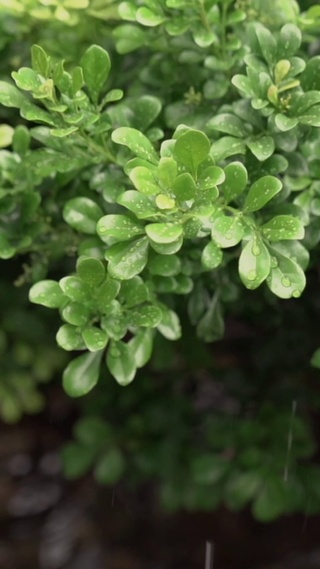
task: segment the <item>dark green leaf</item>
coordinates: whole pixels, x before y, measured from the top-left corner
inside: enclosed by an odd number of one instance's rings
[[[111,374],[121,386],[129,385],[135,376],[137,367],[133,351],[130,345],[124,343],[119,341],[118,342],[112,341],[108,350],[106,363]]]
[[[261,230],[269,241],[278,241],[294,239],[303,239],[305,233],[304,228],[302,222],[298,218],[287,215],[278,215],[263,225],[261,226]]]
[[[245,201],[244,208],[246,212],[253,212],[261,209],[276,195],[280,192],[282,188],[282,184],[280,180],[272,176],[264,176],[252,184]]]
[[[37,283],[32,286],[29,292],[29,298],[31,302],[45,306],[49,308],[59,308],[65,303],[65,298],[63,293],[59,285],[56,281],[50,280],[44,280]]]
[[[65,205],[63,211],[63,218],[73,229],[86,234],[96,234],[96,225],[98,221],[103,215],[102,209],[91,199],[84,197],[76,197],[69,200]]]
[[[205,161],[208,156],[210,148],[210,142],[206,135],[200,131],[196,130],[189,130],[182,134],[177,140],[174,147],[174,154],[177,160],[182,164],[194,175],[197,173],[198,166]]]
[[[91,45],[84,54],[81,60],[81,65],[85,82],[94,103],[97,103],[99,95],[110,73],[111,65],[109,54],[101,47],[97,45]]]
[[[148,239],[144,237],[130,242],[118,243],[110,247],[105,254],[106,258],[109,262],[108,271],[111,276],[120,280],[125,280],[130,279],[142,272],[147,262],[148,256]]]
[[[208,342],[213,342],[217,340],[221,339],[224,334],[225,327],[219,295],[215,294],[210,303],[209,307],[204,315],[199,322],[197,326],[197,334],[203,341]]]
[[[100,460],[98,461],[94,471],[95,478],[99,483],[108,485],[112,485],[119,481],[124,473],[125,467],[125,461],[123,456],[119,449],[115,448],[111,448],[107,451],[106,451]]]
[[[101,284],[105,277],[105,268],[103,264],[100,260],[93,257],[79,257],[77,264],[77,272],[82,281],[90,286],[95,287]]]
[[[127,127],[121,127],[112,132],[112,139],[115,143],[123,145],[128,147],[135,155],[152,163],[156,165],[158,161],[158,157],[151,143],[146,136],[139,131],[133,128]]]
[[[222,185],[221,188],[224,195],[227,203],[232,201],[242,194],[247,185],[248,177],[247,171],[245,167],[242,163],[238,162],[234,162],[227,165],[224,170],[225,174],[225,180]]]

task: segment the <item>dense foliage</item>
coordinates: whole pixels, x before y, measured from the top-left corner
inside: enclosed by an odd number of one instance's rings
[[[1,58],[0,98],[2,122],[0,129],[0,256],[7,278],[2,281],[2,328],[0,342],[5,367],[0,379],[1,417],[9,423],[20,418],[23,412],[37,412],[45,401],[37,384],[62,375],[63,388],[70,397],[87,396],[74,431],[75,439],[63,451],[67,476],[72,478],[94,469],[97,480],[109,484],[160,479],[162,501],[168,508],[214,508],[222,501],[237,509],[251,501],[254,516],[265,521],[294,510],[320,510],[319,469],[313,462],[316,446],[309,414],[318,408],[318,393],[307,377],[311,357],[314,365],[320,367],[319,340],[314,322],[319,306],[317,264],[320,236],[320,45],[317,37],[320,21],[320,8],[289,0],[145,0],[130,2],[91,0],[0,0]],[[31,302],[54,311],[28,306],[27,295]],[[57,350],[51,330],[57,329]],[[221,350],[227,363],[221,364]]]

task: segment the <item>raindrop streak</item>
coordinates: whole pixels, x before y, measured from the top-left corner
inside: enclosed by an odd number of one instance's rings
[[[214,555],[214,544],[211,542],[206,542],[206,550],[205,565],[205,569],[213,569]]]
[[[293,424],[296,413],[297,407],[297,401],[293,399],[292,406],[291,417],[290,426],[288,434],[287,448],[287,452],[283,478],[286,483],[288,480],[289,469],[290,455],[292,447],[293,441]]]

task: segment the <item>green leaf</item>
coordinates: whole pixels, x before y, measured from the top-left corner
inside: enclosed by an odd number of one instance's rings
[[[310,255],[307,249],[303,246],[301,242],[297,241],[280,241],[282,242],[273,243],[272,248],[280,253],[284,256],[289,258],[296,262],[301,267],[304,272],[309,265]]]
[[[134,357],[136,367],[139,368],[144,367],[151,357],[153,348],[153,339],[154,335],[151,329],[147,328],[138,331],[136,335],[128,343],[130,350]]]
[[[69,363],[63,374],[63,388],[70,397],[79,397],[85,395],[90,391],[91,391],[98,381],[100,370],[100,363],[103,351],[100,352],[88,353],[81,355]]]
[[[149,292],[147,287],[143,281],[141,277],[136,276],[129,280],[121,282],[121,295],[124,299],[123,301],[128,308],[141,304],[148,300],[149,300]]]
[[[1,124],[0,127],[0,148],[4,148],[11,145],[13,140],[14,130],[10,125],[5,124]]]
[[[60,280],[59,284],[64,294],[73,301],[82,303],[86,303],[90,298],[91,294],[91,290],[87,284],[77,277],[69,276],[71,277],[65,277]]]
[[[86,346],[90,352],[95,352],[101,350],[105,348],[108,342],[108,336],[105,331],[95,326],[87,326],[82,332],[82,337],[84,341]]]
[[[258,139],[245,142],[248,147],[254,155],[259,161],[263,161],[269,158],[273,153],[275,149],[275,144],[274,139],[270,136],[263,136]]]
[[[302,222],[298,218],[288,215],[278,215],[263,225],[261,227],[262,232],[269,241],[278,241],[296,239],[303,239],[305,233],[304,228]]]
[[[102,484],[110,485],[114,484],[120,480],[125,470],[125,461],[123,456],[120,450],[116,448],[109,448],[104,454],[97,463],[94,472],[95,477],[98,482]]]
[[[183,230],[182,225],[171,223],[151,223],[153,224],[146,225],[145,229],[148,236],[153,242],[160,244],[169,244],[174,242],[182,236]]]
[[[28,91],[37,91],[41,87],[42,83],[37,73],[32,69],[25,67],[21,67],[18,72],[12,72],[12,76],[18,88]]]
[[[161,243],[150,240],[150,244],[153,250],[161,255],[171,255],[177,253],[181,248],[183,244],[183,236],[181,235],[177,240],[171,243]]]
[[[191,200],[195,197],[196,191],[196,186],[193,177],[188,173],[183,173],[176,177],[172,187],[172,191],[176,197],[180,201],[186,201]]]
[[[91,199],[84,197],[76,197],[68,200],[63,209],[63,217],[67,224],[77,231],[87,234],[96,234],[96,224],[103,215],[102,209]]]
[[[252,239],[244,246],[239,259],[239,274],[242,281],[246,288],[253,290],[260,286],[263,281],[268,277],[271,269],[271,258],[268,250],[260,237],[256,236]]]
[[[250,213],[261,209],[276,195],[280,192],[282,188],[282,184],[280,180],[275,177],[267,175],[254,182],[250,188],[244,204],[244,211],[248,212]]]
[[[94,462],[95,458],[96,449],[93,447],[84,447],[78,444],[74,443],[70,443],[63,447],[62,451],[63,471],[66,478],[72,480],[84,475],[90,468]]]
[[[206,269],[209,270],[215,269],[217,267],[221,264],[223,256],[221,249],[211,240],[205,247],[202,252],[201,259],[202,266]]]
[[[101,284],[105,277],[105,268],[103,264],[100,260],[93,257],[80,257],[77,262],[77,272],[82,281],[89,285],[89,286],[96,287]]]
[[[135,25],[126,24],[119,26],[117,26],[113,32],[116,42],[116,49],[119,54],[125,54],[135,50],[144,45],[146,40],[144,31]]]
[[[148,256],[148,239],[144,237],[145,238],[140,238],[130,242],[118,243],[112,246],[106,251],[105,256],[109,262],[108,271],[111,276],[120,280],[125,280],[130,279],[142,272],[147,262]]]
[[[99,95],[110,73],[111,65],[109,54],[101,47],[97,45],[91,45],[84,54],[81,60],[81,65],[83,72],[84,79],[89,91],[89,93],[94,103],[98,102]]]
[[[286,482],[280,476],[272,475],[265,480],[264,486],[254,501],[252,508],[252,513],[256,519],[262,522],[268,522],[277,518],[286,512],[288,505],[288,498]]]
[[[198,181],[198,186],[200,191],[205,192],[203,191],[209,190],[223,183],[225,179],[225,174],[222,168],[215,166],[210,166],[202,172],[200,177]]]
[[[54,119],[48,112],[41,108],[33,104],[28,102],[24,102],[20,108],[20,113],[22,117],[29,121],[34,122],[39,122],[47,124],[53,126],[57,125]]]
[[[232,77],[231,82],[237,89],[246,95],[253,98],[254,94],[250,80],[247,76],[239,74],[237,74]]]
[[[225,487],[225,500],[228,506],[233,510],[237,510],[242,508],[256,496],[263,483],[263,480],[258,472],[254,471],[249,471],[245,472],[235,472],[228,480]]]
[[[137,191],[133,190],[129,190],[122,193],[118,198],[117,202],[124,207],[135,214],[138,219],[146,219],[151,218],[158,215],[159,213],[158,209],[148,196],[144,195]]]
[[[93,448],[96,450],[105,447],[106,443],[112,436],[112,426],[100,417],[96,416],[86,416],[77,421],[73,429],[74,436],[80,443],[86,447]]]
[[[181,337],[181,328],[179,319],[177,315],[174,311],[167,308],[168,307],[162,307],[162,318],[160,323],[158,324],[157,329],[165,338],[172,341],[177,340]]]
[[[160,14],[162,13],[156,13],[149,8],[147,7],[141,7],[137,10],[136,15],[136,21],[145,26],[154,27],[159,25],[163,22],[165,21],[165,17]]]
[[[41,46],[34,44],[31,48],[31,56],[32,66],[33,70],[40,74],[45,78],[48,78],[50,69],[50,59],[45,52]]]
[[[100,219],[97,225],[96,229],[98,234],[101,238],[106,237],[107,239],[111,237],[119,241],[126,241],[132,238],[145,233],[144,226],[134,221],[129,217],[125,215],[119,214],[108,214]]]
[[[277,55],[280,58],[288,58],[295,54],[298,50],[301,44],[302,39],[302,35],[300,29],[296,26],[292,24],[286,24],[281,28],[280,35],[278,40]]]
[[[21,109],[22,105],[26,102],[24,95],[14,86],[4,81],[0,81],[0,103],[6,107],[11,107]]]
[[[267,284],[271,291],[277,296],[285,299],[293,297],[296,298],[300,297],[303,290],[304,290],[306,283],[305,275],[298,263],[280,253],[273,247],[269,249],[272,256],[271,262],[272,264],[272,269],[268,278],[267,279]]]
[[[181,269],[181,263],[180,258],[176,255],[164,255],[154,254],[149,260],[148,265],[148,269],[152,275],[169,276],[174,276],[180,273]]]
[[[106,363],[111,374],[121,386],[125,386],[132,382],[135,376],[137,367],[132,349],[129,345],[119,341],[119,342],[112,341],[108,350]]]
[[[224,334],[224,322],[220,300],[218,294],[215,294],[212,299],[209,307],[204,315],[199,322],[197,326],[197,336],[206,342],[213,342],[222,338]]]
[[[140,158],[144,159],[154,164],[158,164],[158,157],[151,143],[146,136],[139,131],[133,128],[127,127],[121,127],[113,131],[111,138],[114,142],[128,147],[134,154]]]
[[[299,115],[298,120],[300,124],[303,124],[309,126],[319,127],[320,125],[320,105],[316,105],[312,107],[309,110],[303,114]]]
[[[228,134],[237,138],[242,138],[247,137],[249,133],[242,120],[236,116],[230,113],[223,113],[216,116],[208,121],[207,126],[210,129]]]
[[[127,320],[123,312],[122,307],[118,301],[114,300],[108,305],[105,316],[102,316],[101,321],[101,327],[108,335],[113,340],[117,341],[123,338],[127,332]]]
[[[215,219],[212,229],[211,234],[213,241],[220,247],[224,248],[233,246],[239,243],[243,237],[244,233],[244,229],[242,224],[240,218],[223,215]]]
[[[116,280],[108,278],[95,292],[95,299],[98,307],[101,313],[105,313],[108,309],[108,307],[112,301],[116,298],[119,292],[121,284]]]
[[[139,191],[143,194],[150,195],[158,194],[160,190],[152,170],[142,166],[137,166],[139,167],[134,168],[130,171],[129,176],[135,187]]]
[[[85,348],[85,345],[82,338],[78,328],[70,324],[63,324],[59,329],[56,336],[56,340],[58,345],[62,348],[67,351],[81,350]]]
[[[15,128],[13,138],[13,148],[14,152],[15,152],[22,155],[26,153],[28,150],[30,146],[30,139],[31,139],[29,131],[24,125],[19,125]]]
[[[320,55],[313,57],[308,61],[305,69],[301,77],[301,84],[302,88],[306,91],[312,91],[310,90],[320,91]],[[1,93],[1,86],[0,91]]]
[[[276,54],[277,44],[275,39],[272,34],[267,28],[260,24],[256,23],[254,28],[260,45],[261,52],[264,58],[268,64],[274,64],[276,59]]]
[[[288,131],[294,128],[298,123],[298,119],[294,117],[289,117],[283,114],[279,113],[278,112],[275,116],[275,123],[279,130],[283,131],[284,132]]]
[[[221,186],[221,189],[225,197],[227,203],[231,202],[241,195],[246,187],[248,179],[248,175],[247,171],[245,167],[242,163],[238,162],[234,162],[227,165],[224,170],[225,174],[225,180]]]
[[[64,320],[70,324],[77,326],[82,326],[86,325],[89,319],[90,315],[90,310],[84,305],[78,302],[70,302],[63,308],[62,312],[62,316]]]
[[[320,349],[317,349],[313,354],[313,355],[311,359],[311,365],[314,367],[319,369],[320,367]]]
[[[221,138],[212,144],[210,154],[214,159],[218,163],[227,158],[238,154],[246,154],[246,147],[244,141],[234,137],[226,136]]]
[[[203,454],[195,458],[191,463],[191,473],[195,484],[212,486],[210,485],[216,484],[222,479],[229,470],[230,466],[227,460],[215,454]]]
[[[59,285],[56,281],[50,280],[44,280],[40,281],[32,286],[29,292],[29,300],[34,303],[51,308],[59,308],[65,303],[65,298],[61,289]]]
[[[197,172],[198,166],[207,159],[210,149],[210,142],[206,135],[202,132],[197,130],[189,130],[182,134],[177,140],[174,147],[174,154],[177,160],[185,166],[195,176]]]
[[[142,306],[131,310],[128,314],[128,323],[133,326],[138,327],[142,327],[153,328],[158,325],[162,318],[162,312],[159,307],[151,305],[147,306]]]
[[[176,203],[174,199],[164,194],[158,194],[156,197],[155,202],[157,206],[160,210],[172,210],[176,205]]]

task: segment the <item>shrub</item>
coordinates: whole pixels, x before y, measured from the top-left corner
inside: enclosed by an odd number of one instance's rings
[[[314,350],[313,364],[320,367],[318,340],[309,314],[317,310],[316,271],[320,237],[320,159],[320,59],[316,34],[320,19],[320,7],[300,7],[294,0],[277,2],[264,0],[151,0],[128,2],[15,0],[10,6],[0,1],[3,58],[0,97],[4,122],[0,127],[1,188],[0,193],[0,258],[24,265],[17,284],[29,287],[30,302],[59,311],[62,322],[56,336],[58,346],[68,352],[81,352],[67,362],[62,379],[65,392],[72,397],[87,396],[84,415],[75,426],[75,440],[64,449],[66,475],[74,478],[93,467],[98,480],[111,485],[124,477],[136,482],[155,477],[161,481],[163,502],[170,508],[215,508],[222,499],[232,508],[241,508],[250,500],[255,517],[265,521],[290,511],[303,509],[311,492],[314,511],[319,510],[318,467],[307,461],[316,450],[307,414],[318,402],[300,380]],[[22,410],[37,412],[42,400],[36,389],[37,372],[31,381],[14,370],[1,378],[4,420],[19,419]],[[250,365],[218,371],[219,351],[205,351],[204,343],[221,342],[236,319],[258,335],[257,342],[244,335]],[[49,353],[44,377],[49,379],[57,368],[54,348],[46,335],[28,339],[26,366],[35,356]],[[210,386],[223,379],[222,395],[204,407],[199,384]],[[4,319],[3,346],[12,332],[10,314],[19,297],[9,291],[8,318]],[[46,311],[38,309],[35,326],[52,327]],[[303,346],[294,334],[298,328],[306,333]],[[307,274],[310,278],[309,292],[303,295]],[[19,54],[12,35],[19,32]],[[30,57],[26,49],[30,35],[33,42]],[[13,352],[21,349],[21,330]],[[26,295],[21,292],[21,312]]]

